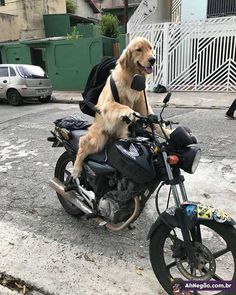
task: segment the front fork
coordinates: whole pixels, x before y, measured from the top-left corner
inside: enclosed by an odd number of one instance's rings
[[[187,256],[189,260],[189,263],[191,268],[195,268],[197,267],[197,263],[194,248],[191,239],[191,234],[192,234],[197,235],[201,233],[198,233],[197,230],[192,229],[190,234],[190,232],[188,228],[188,224],[185,211],[181,205],[181,203],[178,190],[177,187],[177,183],[179,186],[179,188],[182,199],[182,202],[187,202],[188,200],[187,194],[185,189],[184,182],[183,184],[184,178],[182,181],[181,179],[177,182],[175,181],[171,167],[167,161],[167,153],[163,151],[162,153],[167,173],[171,187],[171,191],[173,195],[175,201],[176,209],[175,213],[177,218],[178,223],[180,227],[183,238]]]

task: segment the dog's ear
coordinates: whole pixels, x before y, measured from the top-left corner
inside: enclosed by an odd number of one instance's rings
[[[128,48],[124,50],[123,51],[118,61],[123,69],[125,69],[127,67],[131,57],[131,52],[129,48]]]

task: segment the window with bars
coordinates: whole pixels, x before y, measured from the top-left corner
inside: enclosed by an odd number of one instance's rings
[[[4,6],[5,4],[5,0],[0,0],[0,6]]]
[[[232,15],[236,15],[236,0],[208,0],[207,11],[207,17],[220,17]]]

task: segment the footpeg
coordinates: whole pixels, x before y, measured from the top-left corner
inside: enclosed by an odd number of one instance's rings
[[[91,213],[83,215],[85,216],[83,217],[87,220],[92,219],[98,217],[98,216],[97,212],[93,212]]]

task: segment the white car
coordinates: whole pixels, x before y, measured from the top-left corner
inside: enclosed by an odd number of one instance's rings
[[[41,67],[32,65],[20,64],[0,64],[0,98],[4,98],[8,100],[10,104],[14,106],[18,106],[22,104],[24,98],[38,98],[40,102],[45,103],[49,102],[51,98],[52,90],[52,85],[50,80],[45,72]]]

